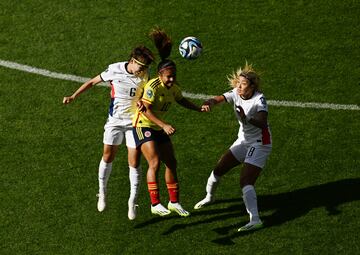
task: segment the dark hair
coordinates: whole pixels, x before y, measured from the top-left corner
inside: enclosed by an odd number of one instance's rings
[[[153,41],[159,53],[161,60],[163,60],[169,57],[171,52],[172,46],[172,41],[170,36],[166,34],[166,32],[160,28],[158,27],[156,27],[152,29],[149,34],[150,37]]]
[[[146,47],[142,45],[140,45],[133,49],[130,55],[130,59],[133,58],[140,62],[141,63],[145,66],[148,66],[154,61],[155,57],[153,53]]]
[[[166,69],[172,69],[176,71],[176,66],[175,62],[169,59],[165,59],[163,60],[158,64],[157,71],[160,72],[161,72]]]
[[[173,61],[168,59],[171,53],[172,47],[172,41],[170,36],[166,34],[166,32],[160,28],[158,27],[154,27],[149,34],[150,37],[153,41],[159,53],[161,60],[157,68],[158,72],[160,72],[165,69],[171,68],[176,70],[176,65]]]

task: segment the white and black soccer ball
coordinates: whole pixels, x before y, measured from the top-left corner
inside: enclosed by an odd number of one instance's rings
[[[181,56],[187,59],[191,60],[195,59],[199,57],[201,53],[203,48],[202,44],[199,39],[195,37],[189,36],[190,37],[186,37],[180,42],[179,47],[179,51]]]

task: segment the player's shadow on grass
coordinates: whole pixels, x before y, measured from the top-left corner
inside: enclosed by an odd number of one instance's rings
[[[334,215],[342,213],[337,207],[340,205],[348,202],[360,200],[360,178],[354,179],[345,179],[300,189],[289,192],[272,195],[259,195],[258,198],[260,213],[266,214],[266,211],[275,211],[271,214],[262,218],[265,226],[265,230],[270,227],[279,225],[305,215],[314,208],[325,207],[329,215]],[[232,218],[240,218],[240,216],[248,216],[240,199],[226,199],[218,200],[212,207],[222,203],[230,203],[229,207],[221,209],[205,209],[193,212],[191,218],[196,218],[205,215],[213,215],[213,217],[209,218],[182,224],[175,224],[163,234],[167,235],[182,229],[204,224],[210,224],[213,222],[220,222]],[[223,236],[212,241],[212,242],[223,245],[230,245],[234,244],[233,239],[246,235],[253,234],[257,232],[249,232],[241,233],[237,232],[237,228],[248,222],[240,222],[237,224],[214,229],[215,232]]]
[[[275,211],[269,216],[262,217],[265,227],[265,229],[270,227],[279,225],[304,215],[315,208],[324,207],[327,211],[329,216],[340,214],[341,212],[337,207],[342,204],[349,202],[360,200],[360,178],[356,178],[354,179],[345,179],[309,187],[296,190],[290,192],[271,195],[264,195],[258,196],[258,201],[260,212],[265,212],[268,210]],[[245,235],[256,233],[256,232],[243,233],[235,232],[235,233],[213,240],[213,242],[224,245],[230,245],[235,243],[231,239]],[[234,231],[234,226],[224,226],[226,227],[214,229],[218,234],[227,234],[231,231]]]

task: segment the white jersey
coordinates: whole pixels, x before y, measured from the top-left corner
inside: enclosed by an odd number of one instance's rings
[[[126,68],[127,62],[118,62],[108,66],[108,69],[101,73],[100,75],[103,81],[109,81],[111,86],[111,100],[109,108],[109,117],[117,119],[118,124],[124,126],[131,126],[132,122],[132,117],[133,113],[131,112],[132,102],[138,87],[147,82],[148,76],[141,78],[127,72]]]
[[[259,143],[266,145],[271,145],[271,135],[269,126],[262,129],[253,125],[249,123],[244,123],[239,116],[236,111],[236,106],[240,106],[243,108],[245,115],[249,118],[253,118],[257,112],[263,111],[268,112],[268,106],[266,102],[265,98],[263,94],[259,92],[255,92],[253,96],[249,99],[245,100],[240,97],[237,93],[236,88],[230,91],[223,94],[227,102],[233,104],[234,108],[235,114],[238,120],[240,126],[238,134],[238,138],[246,144]]]

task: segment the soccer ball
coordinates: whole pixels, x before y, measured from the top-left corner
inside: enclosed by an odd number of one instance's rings
[[[190,60],[195,59],[199,57],[202,51],[202,47],[203,48],[201,43],[200,40],[195,37],[189,36],[191,37],[186,37],[180,42],[179,49],[180,55],[185,58]]]

